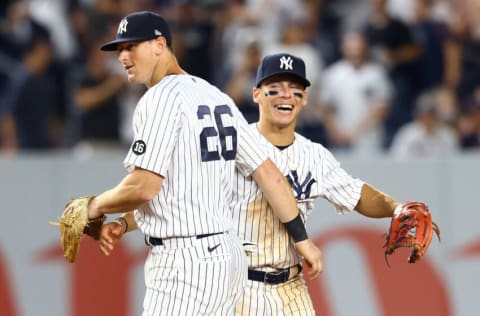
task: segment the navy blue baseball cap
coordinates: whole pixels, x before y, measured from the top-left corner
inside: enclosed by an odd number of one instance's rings
[[[257,71],[256,80],[256,87],[258,88],[263,81],[273,76],[280,75],[290,75],[297,78],[302,84],[306,87],[310,86],[310,82],[306,78],[306,71],[304,62],[301,58],[285,53],[280,54],[274,54],[265,56],[262,61]]]
[[[124,42],[137,41],[144,41],[153,39],[159,36],[163,36],[166,40],[168,46],[171,46],[171,32],[168,23],[159,15],[155,13],[147,11],[142,11],[129,14],[120,21],[117,32],[116,39],[110,42],[104,44],[99,48],[104,51],[113,51],[117,50],[117,45]]]

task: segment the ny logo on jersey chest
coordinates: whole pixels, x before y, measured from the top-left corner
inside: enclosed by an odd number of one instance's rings
[[[291,170],[289,174],[286,177],[290,185],[295,192],[296,196],[295,196],[297,200],[302,200],[310,197],[311,192],[311,188],[312,186],[316,181],[312,176],[311,172],[309,171],[306,176],[304,180],[301,182],[299,181],[298,174],[296,170]]]

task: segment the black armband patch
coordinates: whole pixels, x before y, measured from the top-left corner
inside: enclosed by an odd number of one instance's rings
[[[288,233],[292,238],[295,242],[299,242],[308,239],[308,235],[300,214],[298,214],[294,219],[288,222],[284,223],[286,229]]]

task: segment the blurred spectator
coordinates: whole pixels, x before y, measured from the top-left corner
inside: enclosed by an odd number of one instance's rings
[[[212,19],[213,15],[213,10],[209,12],[209,7],[201,4],[194,5],[185,3],[179,4],[170,10],[169,21],[171,23],[174,41],[172,42],[177,58],[187,72],[201,77],[209,81],[213,80],[214,73],[213,72],[214,65],[213,56],[214,38],[215,32]],[[221,66],[219,63],[214,66]]]
[[[32,18],[46,27],[49,31],[56,58],[61,61],[68,60],[72,55],[75,49],[70,23],[69,23],[67,10],[69,5],[72,1],[54,0],[29,0],[29,13]]]
[[[414,19],[415,3],[418,0],[387,0],[387,7],[389,12],[393,17],[397,18],[407,24],[411,24]]]
[[[21,61],[24,52],[27,47],[34,39],[41,38],[49,39],[50,35],[48,29],[31,18],[29,12],[28,3],[25,1],[14,1],[7,7],[5,15],[0,21],[0,89],[9,80],[8,76]]]
[[[15,59],[19,60],[26,48],[34,39],[41,38],[51,38],[47,28],[33,19],[30,14],[27,1],[15,1],[7,8],[6,15],[0,22],[0,50],[9,57]]]
[[[97,38],[100,37],[109,35],[108,32],[111,31],[112,26],[118,24],[118,20],[123,16],[125,12],[123,10],[125,0],[96,0],[94,1],[81,2],[78,4],[82,5],[87,17],[87,26],[89,29],[89,34],[95,34]],[[114,31],[116,32],[116,27],[114,27]]]
[[[56,80],[49,72],[53,55],[51,42],[42,37],[33,40],[26,48],[21,65],[15,69],[8,84],[1,97],[0,109],[1,125],[1,142],[3,150],[12,151],[31,149],[50,149],[58,147],[62,144],[63,133],[60,119],[57,111],[60,107],[58,87]]]
[[[74,124],[78,130],[77,135],[77,142],[87,142],[91,144],[111,145],[116,146],[120,145],[120,124],[121,120],[120,103],[121,92],[125,87],[125,82],[126,78],[124,73],[116,72],[113,67],[119,67],[118,61],[109,59],[109,55],[104,53],[99,50],[99,45],[94,44],[88,49],[87,62],[84,68],[78,70],[73,76],[73,101],[75,106],[74,117],[75,119]]]
[[[263,45],[262,53],[265,55],[275,54],[285,52],[302,58],[309,67],[306,70],[307,77],[312,84],[311,90],[318,89],[318,83],[323,67],[323,62],[319,53],[313,43],[315,36],[312,29],[303,20],[292,20],[290,21],[286,21],[283,27],[280,31],[281,36],[279,42]]]
[[[444,23],[448,23],[452,18],[454,14],[455,8],[451,5],[455,3],[455,1],[449,0],[434,0],[433,3],[432,13],[432,17],[436,20],[440,21]]]
[[[318,9],[318,20],[315,44],[324,62],[324,66],[330,65],[341,57],[341,53],[339,52],[340,24],[341,18],[335,14],[335,12],[330,4],[335,3],[334,1],[329,1],[325,2],[322,2]]]
[[[281,34],[285,21],[300,20],[312,21],[309,14],[316,14],[316,12],[309,12],[310,1],[300,0],[233,0],[227,2],[227,6],[224,14],[227,14],[227,24],[224,28],[221,40],[221,44],[223,67],[232,67],[235,59],[239,59],[239,47],[244,46],[243,39],[250,38],[249,34],[261,35],[261,44],[267,46],[276,43],[280,41]]]
[[[388,70],[388,74],[393,86],[393,93],[390,113],[385,123],[385,146],[388,147],[394,134],[395,134],[399,127],[412,119],[413,107],[418,90],[415,83],[415,64],[421,52],[420,48],[415,42],[410,27],[400,20],[391,16],[387,9],[387,0],[369,0],[372,11],[364,31],[371,46],[372,54],[373,58],[385,66]]]
[[[234,101],[248,122],[250,123],[258,121],[258,107],[252,98],[252,89],[255,85],[256,73],[258,67],[261,61],[261,50],[258,41],[252,39],[242,51],[243,58],[237,62],[234,69],[229,71],[231,72],[225,75],[226,81],[223,86],[220,86]]]
[[[87,59],[86,55],[90,46],[102,38],[104,42],[115,36],[118,26],[118,22],[122,17],[131,12],[152,9],[152,5],[153,0],[138,0],[134,1],[126,0],[96,0],[90,1],[74,0],[63,3],[62,8],[68,22],[68,29],[71,37],[70,41],[74,41],[70,50],[69,59],[75,68],[77,64],[85,64]],[[62,0],[56,0],[62,2]]]
[[[453,88],[458,74],[451,72],[455,69],[454,65],[458,63],[458,55],[449,53],[459,44],[451,38],[446,22],[435,20],[433,17],[434,0],[415,0],[413,26],[413,30],[416,41],[420,46],[422,50],[420,57],[417,64],[417,71],[415,76],[415,80],[418,90],[423,91],[445,84]]]
[[[463,109],[458,121],[457,125],[462,149],[469,151],[474,150],[480,150],[480,88],[477,88],[473,95],[466,99],[464,103]]]
[[[341,47],[342,34],[344,34],[350,30],[355,30],[360,28],[365,25],[367,19],[369,14],[369,9],[368,0],[323,0],[319,2],[317,10],[312,12],[317,12],[317,35],[316,44],[324,62],[324,67],[342,58]]]
[[[421,94],[416,103],[414,117],[414,121],[406,124],[398,131],[393,140],[390,152],[395,158],[422,158],[433,157],[444,158],[452,154],[457,153],[460,147],[457,135],[453,129],[441,120],[435,96],[430,92],[426,92]]]
[[[92,40],[92,36],[91,31],[88,24],[89,23],[87,14],[87,10],[75,3],[71,3],[68,9],[68,17],[69,23],[71,30],[74,43],[72,46],[74,47],[72,54],[70,58],[71,67],[74,68],[78,66],[81,67],[86,63],[87,59],[88,48]]]
[[[465,1],[456,2],[456,9],[454,17],[451,21],[449,26],[452,34],[459,44],[456,52],[460,61],[458,70],[460,78],[457,90],[460,98],[463,99],[469,97],[480,83],[480,1],[473,1],[469,0]]]
[[[448,125],[453,128],[455,127],[457,122],[460,111],[460,103],[456,94],[455,90],[445,86],[441,86],[432,90],[436,101],[436,107],[438,111],[438,115],[441,120]]]
[[[326,0],[321,2],[322,19],[329,23],[329,26],[334,28],[339,39],[342,35],[350,30],[360,28],[365,22],[369,14],[369,7],[368,0]],[[323,24],[323,21],[319,22]],[[329,29],[324,31],[330,31]]]
[[[391,86],[384,68],[379,64],[368,60],[368,45],[361,32],[348,32],[343,37],[342,46],[343,58],[330,66],[325,70],[320,96],[323,100],[324,107],[323,120],[326,128],[330,146],[334,149],[344,149],[357,154],[368,154],[382,152],[382,129],[385,116],[388,110],[391,94]]]

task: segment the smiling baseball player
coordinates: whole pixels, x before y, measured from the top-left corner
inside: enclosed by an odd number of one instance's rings
[[[305,75],[305,65],[303,60],[290,54],[275,54],[264,57],[257,71],[256,85],[253,89],[253,98],[259,107],[260,117],[259,122],[250,125],[251,131],[268,149],[268,154],[287,178],[305,221],[313,207],[314,198],[324,198],[334,205],[339,213],[343,213],[354,209],[368,217],[390,217],[399,203],[390,197],[360,180],[349,175],[329,151],[320,144],[314,143],[295,132],[296,120],[307,100],[307,88],[310,84]],[[273,215],[271,206],[253,179],[236,172],[236,180],[234,184],[234,220],[238,223],[237,230],[241,238],[249,242],[249,255],[248,282],[244,293],[236,306],[236,315],[262,315],[267,316],[298,315],[314,315],[315,312],[302,275],[301,255],[296,252],[291,240],[283,226]]]

